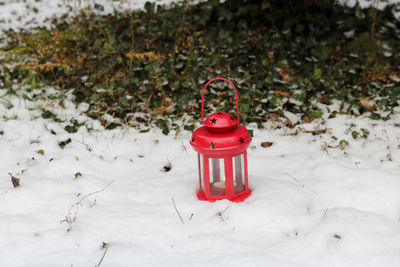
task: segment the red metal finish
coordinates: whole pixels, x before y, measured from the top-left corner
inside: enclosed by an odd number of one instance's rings
[[[198,200],[217,201],[215,200],[227,199],[231,201],[238,202],[242,201],[250,195],[251,191],[248,186],[247,161],[247,153],[246,151],[249,146],[252,139],[247,129],[239,124],[239,114],[237,90],[233,83],[226,79],[222,78],[215,78],[206,83],[203,89],[202,98],[202,121],[204,125],[196,130],[193,134],[190,143],[203,159],[199,162],[199,170],[200,183],[202,182],[197,193]],[[232,85],[235,91],[237,117],[236,119],[228,113],[222,112],[213,113],[204,120],[204,92],[209,83],[216,80],[221,80],[226,81]],[[239,172],[240,183],[235,181],[234,167],[233,158],[242,155],[235,160],[236,168],[242,169],[243,173]],[[237,166],[239,160],[243,167]],[[222,170],[223,178],[220,175]],[[203,162],[201,167],[200,162]]]
[[[227,113],[223,112],[216,112],[207,117],[207,118],[203,123],[207,128],[210,131],[216,133],[222,133],[231,131],[237,124],[238,126],[238,121],[231,115]]]
[[[243,153],[249,146],[252,139],[247,129],[243,126],[237,124],[231,131],[222,133],[215,133],[211,131],[205,126],[200,127],[193,133],[192,138],[190,143],[197,152],[208,155],[213,156],[222,156],[229,155],[236,156]]]

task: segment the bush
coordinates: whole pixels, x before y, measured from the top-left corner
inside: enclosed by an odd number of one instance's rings
[[[200,115],[201,88],[207,80],[219,76],[234,80],[239,90],[242,121],[263,123],[271,113],[282,115],[284,110],[302,114],[307,120],[320,117],[327,109],[321,110],[321,105],[330,105],[334,99],[350,104],[345,110],[343,104],[339,111],[358,115],[370,111],[360,99],[368,98],[376,102],[377,110],[392,111],[398,104],[400,89],[400,52],[399,22],[393,16],[394,5],[377,12],[375,37],[379,42],[375,42],[370,34],[375,8],[343,7],[331,1],[224,1],[210,0],[206,2],[190,5],[185,2],[168,7],[146,2],[145,10],[102,15],[86,10],[71,18],[53,19],[51,29],[38,28],[28,32],[7,31],[6,62],[13,64],[1,66],[2,84],[12,92],[12,80],[27,84],[32,88],[44,85],[56,86],[62,90],[72,89],[77,102],[85,101],[91,104],[87,115],[100,119],[104,112],[128,122],[134,113],[140,111],[148,113],[157,125],[167,130],[177,126],[165,120],[159,124],[160,116],[176,119],[187,113],[197,120]],[[207,102],[215,105],[217,110],[234,110],[233,90],[223,90],[221,84],[215,83],[207,93]]]

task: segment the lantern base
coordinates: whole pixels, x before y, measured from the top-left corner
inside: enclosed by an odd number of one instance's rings
[[[199,200],[204,201],[214,202],[218,200],[226,199],[233,202],[242,202],[248,197],[251,195],[251,191],[250,189],[246,191],[231,198],[227,198],[226,196],[212,196],[216,198],[211,199],[207,198],[205,194],[202,190],[198,190],[196,195]]]

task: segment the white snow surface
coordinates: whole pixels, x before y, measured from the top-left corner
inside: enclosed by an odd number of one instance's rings
[[[103,7],[104,11],[97,10],[98,13],[102,13],[104,14],[111,13],[115,10],[119,11],[135,9],[142,9],[147,0],[4,0],[0,2],[0,29],[7,29],[11,28],[15,30],[22,29],[32,28],[36,26],[50,26],[49,18],[60,16],[67,13],[73,14],[78,13],[81,9],[89,7],[93,9],[95,4]],[[148,2],[154,2],[157,4],[168,4],[174,1],[170,0],[156,0]]]
[[[106,131],[95,121],[81,114],[87,105],[73,106],[70,94],[63,109],[55,101],[33,102],[17,97],[4,96],[5,91],[0,91],[0,266],[95,266],[103,258],[101,266],[358,266],[400,266],[400,138],[399,115],[395,115],[388,121],[374,121],[367,118],[338,115],[332,119],[325,118],[300,127],[309,129],[332,128],[326,134],[316,135],[305,133],[290,135],[296,129],[276,129],[274,122],[265,123],[265,129],[257,129],[253,124],[247,127],[254,130],[252,145],[248,152],[249,178],[252,195],[242,203],[232,203],[225,200],[212,203],[197,200],[195,194],[198,184],[197,155],[189,145],[191,132],[171,133],[165,137],[157,127],[144,134],[133,128],[118,128]],[[26,27],[25,22],[34,20],[31,25],[45,25],[45,18],[61,12],[63,0],[27,1],[30,6],[38,5],[41,12],[33,14],[32,10],[24,9],[25,1],[9,1],[0,6],[0,18],[6,18],[0,27]],[[90,132],[82,126],[77,133],[69,134],[64,130],[65,124],[41,118],[37,105],[52,111],[62,119],[76,119],[95,129]],[[352,139],[351,132],[367,128],[370,133],[367,138]],[[8,172],[20,179],[20,186],[13,188]],[[104,1],[107,13],[121,1]],[[122,2],[129,7],[141,7],[145,1]],[[343,151],[337,146],[342,138],[350,144]],[[69,138],[71,142],[62,149],[58,143]],[[169,163],[173,166],[169,172],[162,172],[163,166]],[[68,214],[75,219],[72,223],[62,222]],[[260,145],[266,140],[274,144],[267,149]],[[21,21],[12,20],[15,13],[24,15]],[[76,1],[76,5],[84,5],[87,1]],[[14,106],[7,110],[7,100]]]
[[[56,102],[30,102],[17,97],[2,96],[1,100],[11,102],[14,106],[11,110],[0,104],[0,168],[0,266],[95,266],[105,252],[101,242],[106,242],[109,247],[100,266],[400,266],[400,148],[400,128],[394,124],[400,119],[399,114],[386,122],[340,115],[322,125],[323,119],[301,127],[309,129],[331,127],[327,134],[315,135],[308,133],[289,135],[294,129],[275,129],[274,123],[265,123],[266,129],[256,129],[252,124],[247,127],[254,130],[254,138],[248,152],[249,178],[252,195],[242,203],[232,203],[225,200],[212,203],[197,200],[195,193],[198,185],[197,156],[189,144],[191,132],[170,133],[167,137],[155,128],[144,134],[133,128],[118,128],[106,131],[95,121],[82,115],[85,105],[75,107],[69,100],[65,100],[66,108],[59,107]],[[75,118],[96,130],[89,131],[82,126],[77,133],[69,134],[63,129],[66,123],[57,123],[40,117],[40,112],[33,108],[39,104],[62,118]],[[350,131],[366,128],[371,132],[367,138],[352,139]],[[20,186],[13,188],[8,171],[20,179]],[[70,225],[63,221],[73,206],[70,216],[77,219]],[[336,146],[343,138],[351,144],[343,150]],[[73,140],[62,149],[58,143],[69,138]],[[267,149],[261,146],[262,141],[270,141],[274,144]],[[169,172],[162,172],[163,166],[169,163],[173,166]],[[174,208],[173,199],[180,214]]]

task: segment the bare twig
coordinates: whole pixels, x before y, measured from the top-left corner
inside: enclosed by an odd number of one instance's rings
[[[77,212],[78,214],[79,207],[83,201],[84,200],[90,196],[104,191],[114,182],[112,181],[102,189],[88,194],[83,197],[78,201],[71,206],[64,220],[61,220],[60,223],[66,222],[71,226],[66,230],[69,231],[72,229],[72,225],[75,221],[77,217]],[[74,213],[73,211],[74,209]]]
[[[183,225],[184,223],[184,222],[177,208],[173,197],[172,196],[172,201],[175,209],[182,223]]]
[[[222,216],[223,213],[228,209],[229,209],[229,207],[228,205],[225,209],[220,212],[216,213],[219,215],[217,216]]]
[[[225,221],[223,217],[222,216],[224,212],[228,209],[229,209],[229,206],[228,206],[223,210],[221,211],[216,213],[217,216],[219,216],[220,220]]]
[[[281,173],[284,174],[288,176],[293,179],[293,180],[299,184],[304,188],[305,188],[314,194],[317,195],[317,193],[307,186],[302,183],[297,179],[291,175],[287,173],[283,173],[285,172]]]
[[[378,44],[379,44],[376,38],[375,37],[375,30],[376,20],[378,9],[378,7],[380,0],[376,0],[374,1],[375,3],[374,8],[375,8],[373,16],[373,21],[371,27],[371,37],[377,45]]]

